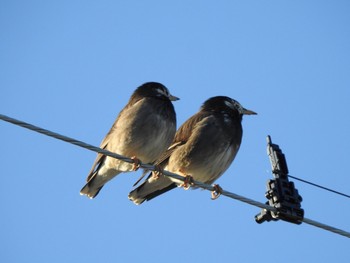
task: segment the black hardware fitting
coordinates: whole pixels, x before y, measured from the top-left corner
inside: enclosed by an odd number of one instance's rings
[[[299,194],[297,189],[295,188],[294,183],[289,181],[288,174],[289,173],[285,156],[277,144],[273,144],[270,136],[267,136],[267,153],[269,157],[273,173],[274,179],[267,181],[267,191],[265,195],[268,200],[266,204],[275,208],[277,211],[270,211],[266,209],[262,209],[261,213],[255,216],[256,222],[260,224],[266,221],[276,221],[280,219],[291,223],[300,224],[302,223],[304,216],[304,211],[301,207],[302,198]]]

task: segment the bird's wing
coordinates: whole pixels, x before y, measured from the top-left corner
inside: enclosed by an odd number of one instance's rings
[[[88,182],[92,179],[103,163],[106,157],[105,155],[98,153],[98,154],[87,177],[87,182]],[[108,145],[109,137],[108,135],[111,131],[107,134],[107,135],[102,142],[99,148],[106,149],[107,145]],[[114,128],[110,129],[112,130]]]
[[[124,111],[127,111],[131,106],[135,104],[135,102],[123,108],[123,110],[121,111],[116,119],[113,124],[111,128],[102,141],[100,145],[100,148],[103,149],[107,149],[107,147],[110,141],[111,137],[112,134],[115,133],[118,122],[122,115]],[[97,170],[98,171],[99,170],[104,161],[106,157],[105,155],[99,153],[96,158],[88,175],[87,179],[88,183],[95,175]]]
[[[186,122],[182,124],[176,133],[173,142],[173,144],[180,141],[186,143],[187,141],[191,136],[197,124],[202,120],[210,115],[210,113],[208,112],[204,112],[200,111],[188,119]]]
[[[158,165],[162,166],[160,167],[165,167],[167,161],[174,150],[179,146],[184,144],[186,142],[184,141],[179,141],[174,143],[168,148],[168,150],[167,151],[163,153],[159,159],[153,164]]]

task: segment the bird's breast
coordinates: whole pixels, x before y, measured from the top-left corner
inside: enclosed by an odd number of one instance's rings
[[[110,150],[129,157],[135,156],[145,163],[153,162],[165,151],[170,144],[174,136],[176,129],[176,125],[174,121],[165,117],[162,112],[151,106],[141,102],[133,107],[123,112],[123,114],[119,119],[114,132],[108,146]]]

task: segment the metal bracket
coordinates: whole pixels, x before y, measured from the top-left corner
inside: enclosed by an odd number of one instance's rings
[[[289,222],[297,224],[301,224],[304,216],[304,211],[301,207],[302,198],[299,194],[297,189],[295,188],[294,183],[289,181],[288,174],[289,173],[285,156],[282,152],[278,145],[272,143],[270,136],[267,136],[267,153],[269,157],[273,173],[274,179],[267,182],[267,191],[265,195],[268,200],[266,204],[276,208],[276,211],[269,211],[265,209],[262,209],[261,213],[255,216],[256,222],[260,224],[266,221],[276,221],[280,219]]]

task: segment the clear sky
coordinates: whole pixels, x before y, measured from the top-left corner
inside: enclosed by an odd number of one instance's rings
[[[214,95],[227,95],[237,100],[245,107],[258,112],[258,116],[245,116],[243,121],[244,133],[241,149],[232,166],[217,182],[226,190],[263,202],[266,182],[271,176],[265,138],[269,134],[285,153],[291,174],[349,194],[350,102],[350,1],[80,1],[29,1],[1,0],[0,8],[0,113],[7,115],[98,146],[135,88],[146,81],[159,81],[181,100],[174,103],[179,125],[196,112],[204,100]],[[298,226],[284,222],[256,223],[253,218],[261,209],[224,197],[212,202],[208,191],[177,189],[149,202],[136,207],[126,196],[141,172],[120,175],[106,186],[95,200],[78,195],[96,155],[92,152],[0,121],[1,207],[0,262],[214,262],[268,262],[277,258],[287,262],[349,262],[349,239],[305,224]],[[302,205],[308,218],[350,231],[350,200],[295,181],[303,200]]]

